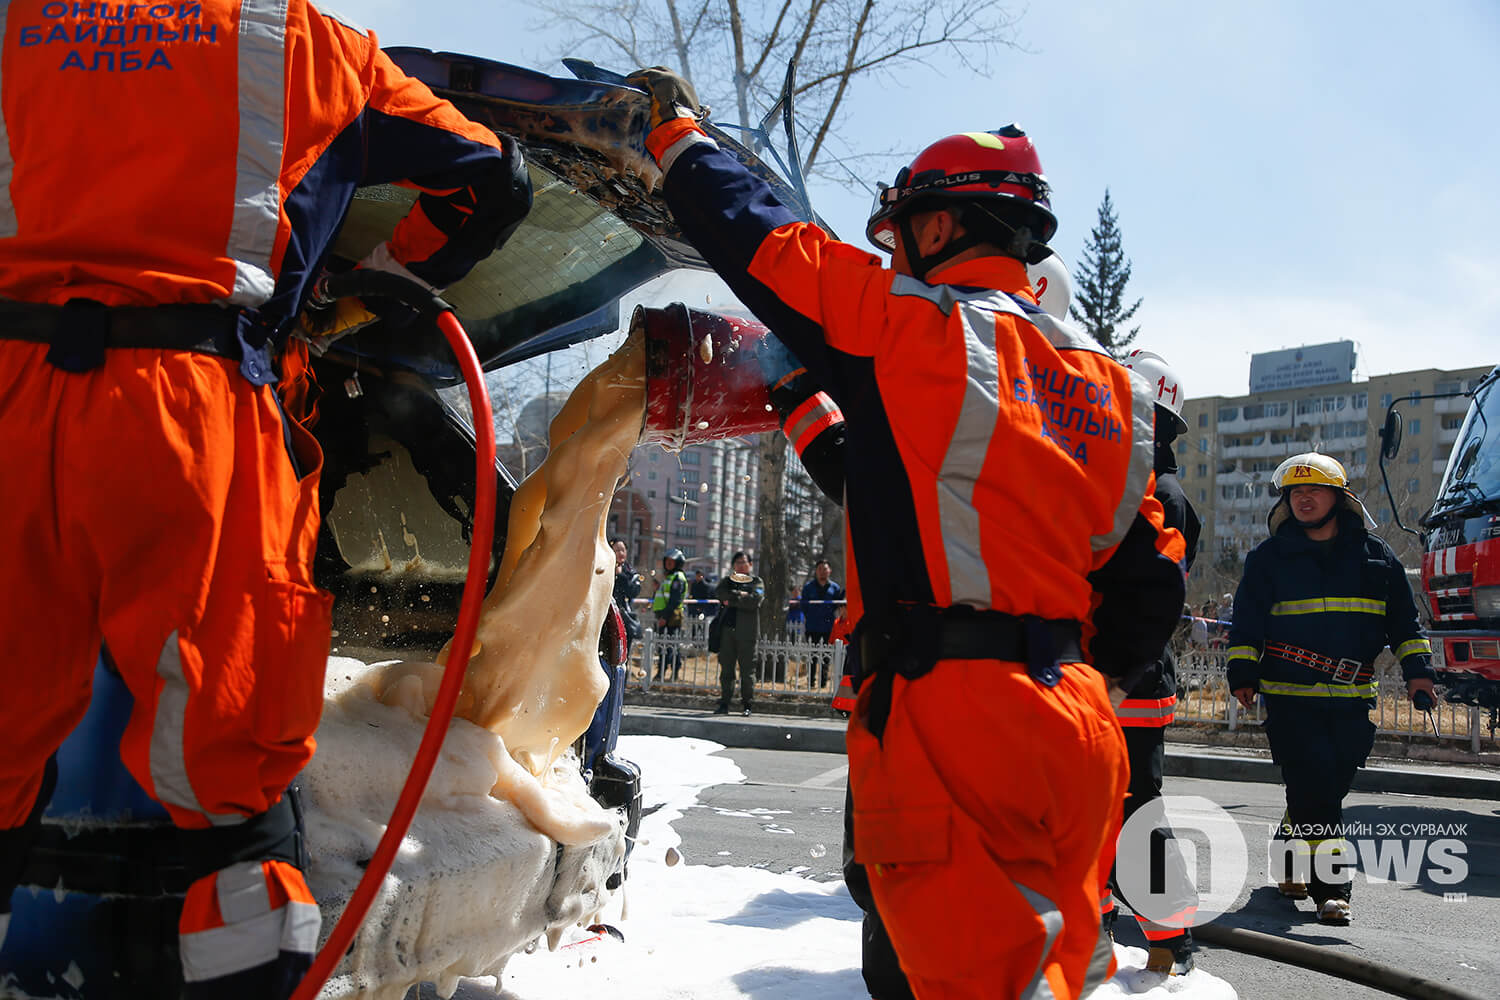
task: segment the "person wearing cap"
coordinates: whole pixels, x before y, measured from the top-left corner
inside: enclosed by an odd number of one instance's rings
[[[880,193],[865,234],[890,261],[836,240],[814,222],[801,220],[698,124],[703,112],[689,83],[673,72],[653,67],[626,78],[652,101],[645,147],[663,168],[663,194],[686,239],[822,385],[846,420],[844,500],[848,546],[846,594],[865,674],[847,732],[855,852],[911,990],[921,1000],[1086,994],[1113,971],[1113,950],[1099,923],[1099,892],[1127,775],[1124,744],[1105,678],[1124,688],[1158,656],[1176,624],[1184,594],[1182,534],[1163,526],[1161,505],[1152,495],[1152,399],[1148,386],[1084,333],[1042,311],[1025,264],[1046,258],[1057,223],[1031,137],[1015,125],[947,136],[929,145]],[[1027,781],[996,780],[997,761]]]
[[[1271,537],[1249,553],[1235,597],[1227,661],[1228,684],[1239,704],[1250,709],[1258,693],[1267,710],[1264,728],[1285,787],[1286,812],[1275,838],[1287,845],[1273,853],[1273,874],[1283,895],[1297,900],[1311,895],[1319,922],[1340,925],[1349,923],[1352,880],[1347,869],[1333,877],[1309,855],[1337,848],[1343,800],[1372,747],[1375,728],[1368,715],[1377,693],[1373,662],[1385,646],[1399,659],[1408,697],[1432,696],[1435,674],[1404,568],[1384,540],[1366,530],[1373,524],[1337,460],[1314,452],[1290,457],[1277,468],[1271,481],[1280,494],[1267,519]]]

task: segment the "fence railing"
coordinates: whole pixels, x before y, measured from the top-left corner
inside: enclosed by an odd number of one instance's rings
[[[719,695],[721,689],[719,655],[708,651],[707,631],[711,618],[687,617],[680,633],[667,635],[646,627],[630,672],[643,691],[650,691],[655,686],[678,693]],[[832,697],[843,670],[846,650],[842,640],[831,644],[810,640],[798,628],[774,638],[759,638],[754,653],[757,693],[771,692]]]
[[[678,635],[661,635],[648,628],[633,652],[631,675],[639,689],[718,697],[721,685],[718,657],[707,650],[707,618],[689,617]],[[1398,662],[1386,653],[1376,663],[1377,699],[1371,715],[1379,733],[1394,736],[1425,736],[1446,743],[1465,743],[1477,755],[1493,739],[1487,731],[1486,712],[1478,707],[1438,702],[1430,719],[1408,701]],[[794,695],[832,697],[842,671],[847,649],[841,641],[830,645],[808,640],[796,626],[791,632],[757,642],[755,653],[757,691]],[[1225,678],[1226,652],[1184,643],[1177,647],[1177,693],[1176,719],[1179,723],[1218,726],[1231,731],[1263,724],[1263,709],[1258,701],[1252,710],[1244,710],[1230,694]]]
[[[1446,742],[1467,742],[1472,752],[1478,754],[1487,735],[1483,710],[1477,707],[1439,702],[1432,712],[1432,719],[1412,706],[1406,695],[1406,688],[1398,662],[1388,654],[1383,654],[1376,662],[1375,678],[1378,688],[1376,705],[1370,712],[1378,733],[1397,736],[1428,736]],[[1188,647],[1177,650],[1177,693],[1176,718],[1178,722],[1225,726],[1230,732],[1246,726],[1259,726],[1263,720],[1263,709],[1258,700],[1254,709],[1246,711],[1232,696],[1225,679],[1226,653],[1219,650]]]

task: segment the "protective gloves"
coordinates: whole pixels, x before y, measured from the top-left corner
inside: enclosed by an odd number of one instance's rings
[[[316,302],[310,300],[307,307],[297,318],[294,334],[307,342],[309,350],[314,356],[322,357],[334,342],[377,321],[381,318],[371,311],[359,298],[346,297],[330,302]]]
[[[651,97],[650,129],[654,129],[666,121],[678,118],[687,118],[697,121],[707,116],[708,109],[700,105],[695,90],[685,78],[666,68],[657,66],[636,70],[624,79],[627,84],[643,90]]]

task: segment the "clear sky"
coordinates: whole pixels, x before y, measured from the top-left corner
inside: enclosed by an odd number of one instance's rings
[[[1142,299],[1137,346],[1157,350],[1178,368],[1189,397],[1246,393],[1250,353],[1348,338],[1359,345],[1359,374],[1500,363],[1500,111],[1500,5],[1491,0],[1436,0],[1419,8],[1382,0],[1208,4],[1191,0],[1152,0],[1133,4],[1055,1],[1031,5],[1019,23],[1017,41],[1026,49],[999,55],[987,80],[937,66],[904,74],[900,86],[857,89],[851,97],[851,141],[868,129],[872,150],[907,144],[912,152],[941,135],[1018,121],[1033,135],[1054,190],[1053,207],[1062,223],[1054,245],[1071,268],[1079,259],[1105,188],[1110,190],[1133,273],[1128,292]],[[383,44],[412,44],[499,59],[558,74],[555,39],[532,28],[537,14],[525,3],[333,0],[333,6],[377,32]],[[860,243],[870,196],[825,183],[812,191],[819,213],[846,239]]]

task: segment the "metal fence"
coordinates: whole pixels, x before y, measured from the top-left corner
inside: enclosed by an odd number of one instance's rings
[[[647,627],[632,662],[631,675],[643,691],[660,690],[688,694],[719,695],[721,688],[718,654],[708,652],[707,631],[711,618],[689,617],[678,635],[664,635]],[[759,638],[754,653],[757,694],[771,692],[794,695],[831,697],[842,673],[846,646],[841,640],[828,644],[807,639],[796,625],[790,631],[774,638]]]
[[[1380,734],[1399,736],[1425,736],[1445,742],[1467,742],[1472,753],[1480,753],[1484,739],[1493,743],[1493,736],[1487,732],[1482,708],[1438,702],[1429,721],[1428,714],[1415,710],[1408,699],[1398,662],[1386,652],[1377,660],[1375,677],[1379,690],[1371,716]],[[1244,726],[1259,726],[1263,720],[1263,710],[1259,702],[1248,712],[1230,694],[1225,678],[1225,651],[1188,646],[1177,648],[1177,722],[1223,726],[1232,732]]]
[[[1494,734],[1488,731],[1486,712],[1480,708],[1439,702],[1430,716],[1414,709],[1407,697],[1398,662],[1386,652],[1376,663],[1377,699],[1371,714],[1379,733],[1399,737],[1434,737],[1446,744],[1466,744],[1472,753],[1495,748]],[[717,655],[707,652],[708,618],[690,617],[678,635],[659,635],[649,628],[634,649],[631,676],[641,690],[717,697],[720,692],[720,669]],[[755,651],[757,691],[831,698],[841,676],[846,650],[842,641],[829,645],[808,640],[795,623],[787,632],[773,639],[759,639]],[[1175,646],[1177,657],[1177,723],[1222,727],[1231,731],[1263,723],[1263,710],[1259,703],[1248,712],[1232,697],[1225,679],[1226,652],[1184,643]]]

